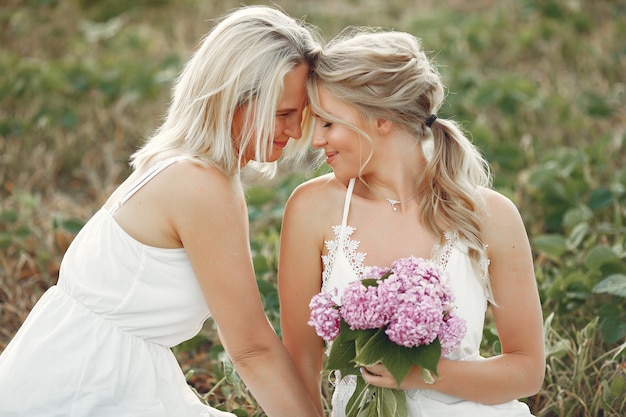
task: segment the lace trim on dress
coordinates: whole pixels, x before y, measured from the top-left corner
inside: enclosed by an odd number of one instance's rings
[[[353,226],[344,225],[332,226],[336,239],[325,241],[325,246],[328,251],[328,255],[322,255],[323,266],[322,279],[322,291],[326,290],[332,269],[339,251],[343,252],[356,275],[361,278],[365,276],[370,267],[364,266],[366,253],[357,251],[360,241],[349,239],[355,230]],[[437,244],[433,247],[432,255],[431,259],[437,263],[444,270],[447,268],[454,246],[458,240],[458,231],[444,232],[445,243],[443,245]]]
[[[328,240],[324,242],[329,254],[322,256],[323,265],[322,280],[322,291],[326,290],[331,271],[339,251],[343,252],[351,266],[353,270],[359,277],[363,277],[365,271],[364,262],[366,254],[362,252],[357,252],[360,241],[349,239],[356,228],[346,225],[337,225],[332,227],[334,233],[336,237],[334,240]]]
[[[438,265],[441,269],[445,270],[449,262],[454,246],[458,240],[459,236],[458,231],[454,230],[455,231],[448,231],[444,233],[445,244],[442,247],[440,244],[436,244],[433,248],[432,254],[432,258]]]
[[[433,249],[433,258],[444,271],[449,263],[453,247],[459,239],[459,235],[457,230],[452,230],[454,231],[445,232],[444,235],[446,242],[443,247],[437,243]],[[477,274],[476,276],[483,290],[484,295],[489,302],[495,304],[492,293],[488,271],[490,259],[486,256],[479,260]],[[487,249],[487,245],[484,245],[485,254]]]

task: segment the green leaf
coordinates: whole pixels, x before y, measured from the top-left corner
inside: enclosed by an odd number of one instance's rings
[[[355,363],[361,366],[370,366],[381,362],[386,353],[387,349],[391,348],[393,343],[389,341],[386,335],[381,328],[369,337],[362,337],[356,340],[356,355],[354,359]]]
[[[375,391],[375,398],[377,405],[377,414],[373,417],[382,416],[398,416],[398,399],[396,395],[394,395],[393,390],[379,387],[377,387]],[[402,401],[406,401],[403,398]]]
[[[594,271],[599,269],[605,264],[607,264],[617,260],[619,260],[619,256],[610,248],[606,246],[596,246],[590,250],[585,259],[585,264],[589,269]]]
[[[375,286],[379,285],[378,284],[378,282],[376,279],[372,278],[361,279],[361,284],[366,287]]]
[[[241,382],[240,378],[234,367],[232,361],[227,357],[222,361],[224,374],[228,383],[235,385]]]
[[[365,382],[361,375],[357,375],[356,382],[356,386],[355,390],[346,404],[345,409],[346,417],[356,417],[360,415],[363,407],[361,406],[372,400],[372,393],[371,386]]]
[[[0,212],[0,223],[15,223],[18,219],[18,215],[16,211],[4,211]]]
[[[266,272],[271,271],[270,264],[267,257],[265,255],[259,254],[254,256],[253,257],[253,262],[254,270],[257,275]]]
[[[364,410],[359,413],[359,417],[379,417],[385,414],[379,414],[379,398],[375,395],[372,400],[368,403],[366,404]]]
[[[31,234],[31,230],[26,226],[19,226],[15,231],[15,236],[22,238],[29,236]]]
[[[405,391],[379,387],[374,387],[366,383],[359,374],[356,381],[356,387],[345,407],[345,412],[347,417],[383,417],[387,416],[402,417],[407,417],[406,398]]]
[[[605,342],[610,343],[616,343],[622,340],[626,335],[626,318],[623,314],[619,317],[611,317],[603,318],[600,327],[602,336]]]
[[[265,297],[269,296],[277,292],[277,290],[275,286],[270,282],[266,280],[262,279],[257,279],[256,281],[258,289],[261,295]]]
[[[394,343],[386,352],[382,362],[395,379],[398,386],[410,371],[413,366],[413,362],[411,358],[411,348],[400,346]]]
[[[550,235],[540,235],[534,239],[534,245],[537,250],[542,253],[550,257],[557,259],[561,257],[567,250],[567,246],[565,238],[560,235],[552,234]]]
[[[614,274],[607,277],[598,283],[592,290],[593,293],[606,293],[622,297],[626,297],[626,275],[622,274]]]
[[[585,222],[576,225],[571,232],[566,241],[567,249],[572,250],[576,249],[582,242],[588,233],[589,229],[589,224]]]
[[[367,339],[364,337],[356,341],[356,355],[354,360],[357,365],[362,366],[370,366],[381,362],[393,376],[398,386],[410,371],[414,364],[430,371],[437,375],[437,365],[441,356],[441,346],[438,339],[429,345],[420,346],[409,348],[399,345],[389,340],[387,336],[381,328],[371,337]]]
[[[421,374],[424,381],[428,384],[433,384],[434,382],[434,378],[431,371],[425,368],[420,368]]]
[[[439,339],[435,339],[431,344],[414,347],[410,350],[412,362],[421,368],[431,371],[434,375],[438,376],[437,369],[437,365],[441,357],[441,346]]]
[[[7,247],[11,245],[12,241],[12,237],[9,233],[5,232],[0,232],[0,249],[6,248]]]
[[[355,340],[358,335],[358,332],[350,330],[349,326],[342,320],[340,324],[340,330],[339,334],[332,344],[326,364],[325,369],[328,370],[339,370],[343,375],[358,374],[359,370],[352,361],[356,354]]]
[[[594,215],[592,211],[589,207],[585,206],[581,206],[573,208],[567,210],[563,217],[563,224],[568,227],[573,227],[581,223],[587,223],[592,220]]]
[[[610,383],[609,388],[611,393],[617,398],[623,397],[626,392],[626,376],[617,374],[614,378]]]
[[[395,417],[406,417],[408,414],[406,403],[406,393],[404,390],[386,389],[392,392],[396,399],[397,407]]]
[[[591,209],[596,210],[603,208],[613,203],[614,199],[613,195],[609,189],[603,188],[599,188],[601,189],[594,190],[589,199],[588,205]]]
[[[84,226],[84,222],[81,221],[76,219],[68,219],[70,220],[66,220],[61,223],[61,227],[65,230],[73,234],[78,234],[78,233],[82,228]]]

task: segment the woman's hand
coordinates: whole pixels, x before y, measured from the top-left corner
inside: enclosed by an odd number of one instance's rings
[[[392,375],[382,363],[379,363],[375,365],[361,368],[361,373],[364,380],[368,383],[375,386],[386,388],[401,389],[405,390],[414,389],[433,389],[435,384],[429,384],[424,381],[419,367],[413,366],[408,374],[401,382],[399,386]]]

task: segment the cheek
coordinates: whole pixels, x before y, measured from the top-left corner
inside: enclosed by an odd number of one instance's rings
[[[281,119],[279,121],[278,118],[275,122],[273,135],[274,137],[275,138],[281,135],[282,135],[282,133],[285,129],[285,121]]]
[[[351,153],[357,151],[359,147],[359,141],[357,135],[351,130],[343,127],[340,129],[336,129],[332,132],[332,136],[335,143],[342,148]]]

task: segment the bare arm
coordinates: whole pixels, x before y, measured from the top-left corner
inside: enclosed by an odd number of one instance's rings
[[[178,184],[170,217],[173,227],[186,250],[214,320],[219,328],[220,337],[238,373],[268,416],[314,416],[318,415],[297,373],[290,356],[271,326],[264,312],[256,284],[249,246],[247,212],[239,184],[233,184],[215,169],[195,167],[189,164],[186,168],[185,181]]]
[[[281,325],[283,342],[293,358],[299,373],[319,413],[323,415],[323,407],[321,391],[321,377],[323,353],[322,340],[311,326],[307,325],[310,315],[309,303],[312,297],[321,290],[321,277],[322,273],[321,256],[323,238],[317,221],[319,217],[308,198],[302,197],[302,189],[297,189],[287,204],[282,224],[278,276]]]
[[[530,246],[521,217],[512,202],[494,191],[487,191],[486,198],[490,215],[486,217],[481,227],[491,260],[490,269],[492,287],[497,306],[493,308],[495,322],[502,346],[502,354],[488,359],[476,361],[458,361],[442,360],[438,368],[440,378],[432,385],[426,385],[421,378],[418,371],[411,372],[401,385],[403,389],[416,388],[430,388],[461,398],[487,404],[496,404],[535,394],[540,388],[543,382],[545,367],[542,312],[536,284]],[[381,378],[365,374],[366,381],[379,385],[392,387],[394,383],[382,366],[378,365],[368,370],[383,376]]]

